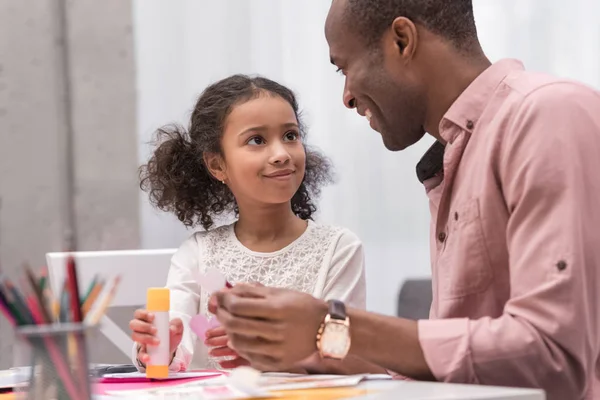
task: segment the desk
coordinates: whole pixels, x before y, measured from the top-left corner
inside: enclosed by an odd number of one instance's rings
[[[365,395],[349,397],[353,400],[545,400],[545,395],[543,391],[531,389],[519,389],[438,383],[403,381],[368,381],[356,387],[371,392]],[[125,397],[96,396],[94,400],[146,400],[147,396],[133,396]],[[308,390],[305,400],[311,399],[318,400],[319,396],[311,395]],[[344,397],[323,396],[329,400],[334,398],[339,399]],[[346,390],[334,389],[329,389],[343,393]],[[176,397],[182,400],[183,397]],[[293,397],[294,400],[300,397]],[[280,399],[285,400],[285,396]]]
[[[356,388],[366,390],[367,394],[357,397],[352,397],[353,400],[545,400],[545,395],[543,391],[531,389],[521,389],[481,386],[408,381],[399,381],[365,381]],[[146,396],[135,396],[129,397],[94,396],[94,399],[103,400],[147,400]],[[311,396],[308,391],[306,399],[318,399],[318,397]],[[328,400],[334,396],[326,396]],[[0,400],[5,398],[0,396]]]
[[[545,400],[545,395],[542,390],[526,389],[520,389],[467,385],[463,385],[439,383],[406,381],[370,381],[359,385],[359,388],[364,388],[375,393],[353,399],[370,400],[374,399],[379,400]]]

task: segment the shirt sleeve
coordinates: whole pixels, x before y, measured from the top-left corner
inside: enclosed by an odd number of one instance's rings
[[[182,340],[170,365],[169,369],[174,372],[186,371],[193,357],[196,338],[195,334],[189,329],[189,323],[192,317],[199,312],[200,294],[200,289],[197,282],[197,277],[199,269],[199,247],[196,234],[184,242],[172,258],[167,280],[166,287],[170,289],[170,300],[171,304],[170,319],[178,318],[182,320],[184,328]],[[137,345],[134,343],[133,358],[134,363],[142,373],[145,369],[137,361]]]
[[[434,375],[441,381],[545,388],[549,399],[581,399],[589,392],[598,352],[599,319],[598,314],[600,273],[600,212],[597,207],[600,196],[600,179],[596,176],[600,168],[600,97],[593,91],[573,83],[557,83],[541,88],[525,97],[511,119],[504,137],[496,166],[509,215],[506,232],[510,274],[510,300],[506,303],[503,314],[499,318],[428,320],[419,322],[419,339],[426,359]]]
[[[344,230],[336,245],[328,272],[322,298],[326,300],[334,299],[342,301],[349,307],[361,309],[366,309],[366,287],[364,261],[364,250],[361,242],[356,235],[348,230]]]

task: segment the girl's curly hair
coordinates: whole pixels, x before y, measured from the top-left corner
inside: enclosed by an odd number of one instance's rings
[[[235,106],[263,95],[277,96],[287,101],[293,109],[299,124],[301,136],[305,136],[305,129],[302,123],[296,97],[290,89],[271,80],[261,77],[251,77],[244,75],[234,75],[210,85],[200,96],[193,111],[188,131],[179,125],[171,125],[160,128],[155,135],[155,150],[147,164],[140,166],[140,188],[149,193],[150,203],[161,210],[174,213],[180,221],[189,227],[200,225],[206,230],[210,229],[214,224],[213,218],[226,212],[238,212],[235,199],[228,187],[215,179],[209,171],[204,161],[204,153],[213,153],[222,155],[221,139],[226,119]],[[319,196],[322,185],[332,182],[330,162],[319,152],[305,145],[306,157],[305,176],[298,190],[291,199],[291,206],[294,213],[302,219],[311,219],[316,209],[312,199]]]

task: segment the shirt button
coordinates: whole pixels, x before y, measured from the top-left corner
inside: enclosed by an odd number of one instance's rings
[[[472,130],[474,127],[474,122],[471,120],[467,120],[466,126],[468,130]]]
[[[441,231],[438,235],[438,239],[442,244],[446,239],[446,233],[442,232]]]
[[[567,267],[567,263],[565,261],[561,260],[556,265],[557,269],[560,271],[564,271]]]

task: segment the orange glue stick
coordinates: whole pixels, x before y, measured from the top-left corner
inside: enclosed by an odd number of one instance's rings
[[[150,358],[146,366],[146,377],[154,379],[164,379],[169,377],[169,364],[170,360],[169,347],[169,321],[170,299],[170,290],[166,288],[149,288],[147,291],[147,311],[154,314],[154,318],[153,325],[157,330],[156,336],[159,340],[159,345],[147,345],[147,352]]]

